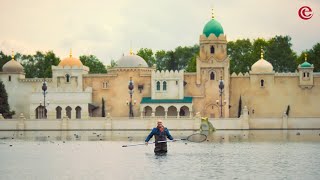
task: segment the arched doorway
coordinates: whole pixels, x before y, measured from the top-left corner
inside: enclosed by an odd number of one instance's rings
[[[219,106],[218,106],[215,104],[210,104],[208,105],[207,105],[203,113],[201,114],[204,114],[205,117],[212,118],[219,118],[220,116],[220,110]]]
[[[36,117],[36,119],[46,119],[47,115],[47,111],[44,106],[41,106],[41,105],[37,107],[35,111]]]
[[[182,117],[184,116],[189,117],[190,115],[189,107],[186,106],[182,106],[180,109],[179,115]]]
[[[65,110],[66,110],[66,114],[69,119],[71,119],[71,115],[72,109],[70,106],[67,106]]]
[[[155,110],[155,116],[165,116],[165,111],[164,107],[160,106],[158,106]]]
[[[76,111],[76,119],[81,119],[81,107],[77,106],[75,109]]]
[[[152,108],[150,106],[146,106],[144,109],[144,116],[147,117],[151,116],[152,114]]]
[[[167,116],[170,117],[170,116],[173,117],[177,117],[178,113],[177,112],[177,108],[174,106],[170,106],[168,109],[168,111]]]
[[[61,118],[62,114],[62,109],[59,105],[56,109],[56,119],[61,119],[62,117]]]

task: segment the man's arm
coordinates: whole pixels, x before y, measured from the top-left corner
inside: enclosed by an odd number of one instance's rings
[[[173,138],[170,133],[168,129],[167,128],[165,129],[167,137],[171,140],[173,140]]]
[[[153,137],[154,133],[154,127],[152,130],[145,140],[145,142],[147,142]]]

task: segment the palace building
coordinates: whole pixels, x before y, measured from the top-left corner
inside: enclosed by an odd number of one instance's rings
[[[248,73],[230,74],[230,62],[227,52],[227,38],[221,24],[213,17],[204,27],[199,39],[200,51],[197,61],[196,73],[187,73],[183,71],[156,71],[156,67],[149,67],[143,58],[131,52],[123,56],[117,61],[117,65],[105,74],[89,74],[90,69],[82,64],[78,58],[72,56],[71,51],[69,56],[61,61],[58,66],[52,66],[52,78],[25,78],[24,70],[20,63],[13,59],[3,66],[0,78],[5,84],[11,109],[15,111],[17,117],[21,112],[29,119],[61,119],[64,115],[72,119],[89,119],[89,117],[100,117],[107,114],[113,117],[129,117],[130,106],[134,117],[144,117],[155,116],[163,118],[189,118],[198,113],[202,116],[213,118],[221,117],[225,118],[232,117],[238,117],[239,105],[247,106],[250,116],[261,118],[270,117],[281,117],[285,112],[291,117],[320,117],[320,112],[317,107],[320,97],[320,73],[313,72],[314,66],[306,61],[298,66],[296,73],[287,73],[275,72],[271,63],[264,59],[262,51],[261,58],[254,63]],[[45,103],[42,87],[45,80],[47,89]],[[130,95],[128,86],[131,82],[133,86],[132,97]]]

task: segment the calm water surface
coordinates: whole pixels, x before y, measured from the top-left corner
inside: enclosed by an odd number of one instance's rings
[[[148,133],[143,131],[131,132],[75,131],[62,132],[58,131],[30,131],[24,132],[0,131],[0,154],[1,158],[0,169],[0,179],[107,179],[231,179],[320,179],[320,130],[315,131],[219,131],[208,135],[208,141],[203,143],[179,142],[168,143],[169,153],[164,156],[155,156],[153,152],[153,145],[129,147],[125,148],[121,145],[141,143]],[[171,134],[177,138],[186,137],[194,132],[186,132],[172,131]]]

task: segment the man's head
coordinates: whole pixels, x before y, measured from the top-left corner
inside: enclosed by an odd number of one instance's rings
[[[157,122],[157,127],[163,127],[163,123],[162,120],[159,119]]]

